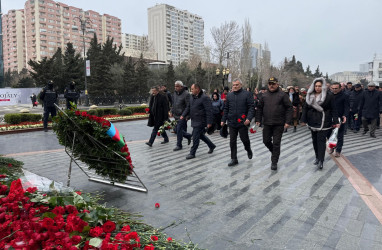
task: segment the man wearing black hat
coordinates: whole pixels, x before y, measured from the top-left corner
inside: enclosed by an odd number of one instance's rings
[[[249,159],[252,159],[252,155],[253,156],[250,144],[250,140],[248,136],[248,126],[253,118],[254,114],[254,106],[253,95],[249,92],[243,89],[242,88],[242,83],[240,79],[234,79],[232,83],[232,90],[227,96],[226,103],[224,107],[224,114],[222,119],[221,126],[224,126],[228,119],[228,125],[230,133],[231,162],[227,166],[233,166],[238,164],[237,153],[237,137],[239,133],[240,138],[243,143]]]
[[[354,87],[354,89],[351,93],[349,97],[349,124],[354,133],[358,133],[360,129],[361,119],[361,117],[359,111],[360,99],[361,101],[363,90],[361,84],[357,83]]]
[[[273,170],[277,170],[277,165],[280,153],[280,149],[282,136],[284,128],[288,128],[290,123],[292,122],[293,108],[292,104],[289,99],[288,95],[279,89],[279,85],[278,81],[275,77],[271,77],[268,81],[268,91],[265,92],[259,102],[258,108],[256,114],[256,124],[259,125],[263,118],[263,142],[272,154],[271,161],[272,161],[271,168]]]
[[[54,89],[53,85],[53,81],[50,80],[47,86],[43,89],[41,93],[40,98],[44,103],[44,119],[43,124],[45,133],[46,132],[48,132],[47,126],[48,122],[49,114],[51,114],[52,118],[57,115],[56,114],[56,109],[54,105],[57,101],[58,94],[57,93]]]

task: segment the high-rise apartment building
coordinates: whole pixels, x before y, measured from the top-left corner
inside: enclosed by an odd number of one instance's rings
[[[142,36],[131,34],[124,33],[123,35],[122,33],[122,41],[123,51],[127,57],[132,57],[139,58],[142,54],[144,58],[154,60],[158,59],[157,58],[157,56],[153,48],[149,43],[148,38],[148,36]]]
[[[40,60],[45,57],[51,57],[59,47],[64,51],[65,47],[68,42],[72,43],[77,52],[83,53],[83,40],[81,27],[79,17],[83,20],[88,19],[91,21],[86,25],[85,40],[85,47],[88,48],[89,44],[95,33],[99,42],[105,42],[108,37],[114,38],[114,42],[118,47],[121,42],[121,21],[119,18],[105,14],[102,15],[97,12],[91,10],[85,11],[79,8],[50,0],[27,0],[23,10],[11,10],[4,17],[7,21],[3,21],[4,45],[4,70],[16,70],[20,71],[23,68],[28,67],[27,63],[30,59],[35,60]],[[77,27],[77,29],[72,28]]]
[[[382,87],[382,54],[375,54],[372,62],[369,62],[369,73],[371,76],[371,80],[381,87]]]
[[[148,9],[148,39],[152,44],[157,54],[158,60],[162,60],[167,62],[172,61],[174,65],[177,65],[183,61],[187,61],[194,55],[203,56],[204,38],[204,22],[202,17],[184,10],[180,10],[172,6],[165,4],[160,4]]]

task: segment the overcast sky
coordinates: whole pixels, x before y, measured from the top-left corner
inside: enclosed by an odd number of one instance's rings
[[[222,0],[218,1],[198,0],[187,1],[183,0],[165,0],[161,1],[143,0],[62,0],[60,2],[87,10],[94,10],[102,14],[105,13],[116,16],[122,20],[122,32],[140,35],[148,33],[147,20],[147,8],[151,7],[158,3],[165,3],[201,16],[204,20],[205,26],[205,43],[212,44],[210,29],[215,26],[219,26],[226,21],[234,20],[240,25],[244,24],[244,19],[248,18],[252,27],[252,42],[261,43],[267,42],[271,51],[273,64],[278,65],[286,57],[291,58],[294,54],[297,60],[301,60],[305,69],[309,64],[313,72],[319,64],[321,72],[331,74],[342,71],[359,71],[359,64],[372,60],[374,53],[382,54],[382,0],[261,0],[238,0],[234,1]],[[11,9],[20,9],[24,7],[25,0],[2,0],[2,13],[6,13]]]

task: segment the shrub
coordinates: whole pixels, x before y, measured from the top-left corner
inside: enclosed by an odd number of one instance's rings
[[[130,109],[134,115],[134,113],[144,113],[146,112],[145,109],[146,108],[149,106],[134,106],[132,107],[128,107],[125,109]]]
[[[20,114],[10,113],[12,114],[6,114],[4,115],[4,119],[7,124],[18,124],[22,122],[34,122],[41,121],[42,119],[42,115],[40,114],[30,114],[26,113]]]
[[[92,115],[97,115],[97,110],[96,109],[92,109],[86,112],[89,114]]]
[[[102,117],[104,114],[104,110],[102,109],[96,109],[97,115],[97,116]]]
[[[117,109],[115,108],[103,108],[104,114],[105,115],[116,115],[117,113]]]
[[[119,110],[118,113],[119,115],[126,116],[132,115],[132,111],[130,109],[126,108]]]

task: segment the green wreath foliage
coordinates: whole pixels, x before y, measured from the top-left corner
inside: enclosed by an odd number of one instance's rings
[[[74,158],[86,163],[90,169],[94,169],[97,174],[105,177],[109,177],[112,181],[123,182],[126,180],[127,176],[131,174],[133,166],[125,157],[129,157],[130,152],[121,152],[121,148],[120,145],[105,133],[109,130],[110,123],[105,119],[87,114],[87,113],[74,110],[67,110],[65,111],[60,111],[53,121],[53,129],[57,135],[60,144],[66,146],[69,151],[73,153]],[[103,143],[106,147],[102,147]]]

